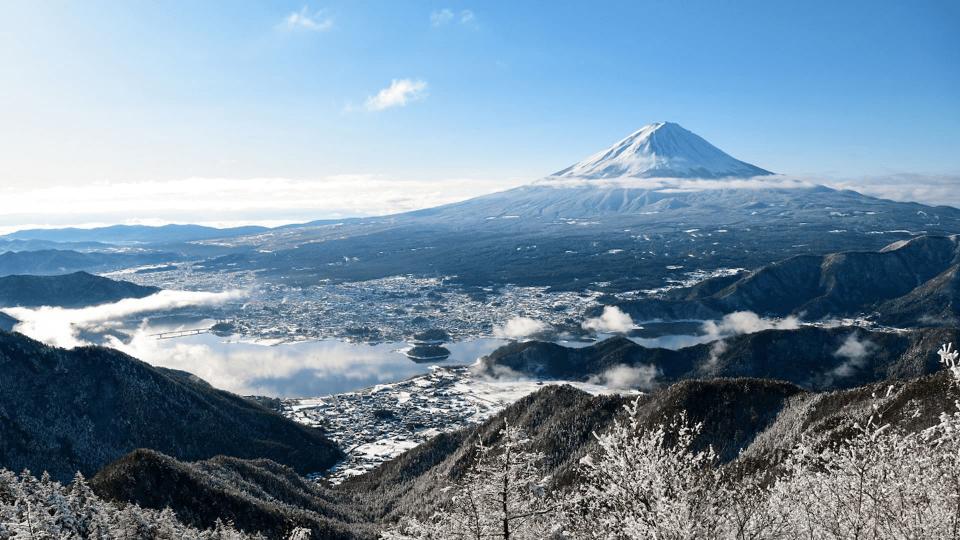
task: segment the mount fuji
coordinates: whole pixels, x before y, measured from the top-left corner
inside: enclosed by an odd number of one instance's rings
[[[277,279],[308,285],[320,279],[363,280],[402,274],[454,276],[461,284],[481,286],[508,284],[547,286],[571,290],[596,289],[611,291],[653,289],[689,278],[691,272],[709,272],[732,268],[756,268],[794,255],[819,254],[856,249],[877,250],[891,243],[924,235],[960,233],[960,209],[884,200],[774,173],[731,156],[677,124],[663,122],[647,125],[606,149],[530,184],[453,204],[389,216],[309,223],[231,240],[239,253],[207,262],[208,270],[250,268]]]
[[[553,177],[568,177],[593,179],[626,177],[637,178],[711,178],[764,176],[775,174],[751,164],[735,159],[697,135],[674,123],[658,122],[643,127],[610,147],[556,173]]]

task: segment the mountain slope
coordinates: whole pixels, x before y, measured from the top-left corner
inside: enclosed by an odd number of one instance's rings
[[[588,160],[530,184],[452,204],[389,216],[309,223],[202,245],[210,247],[226,244],[245,251],[205,262],[206,271],[250,269],[289,283],[306,286],[319,280],[366,280],[401,274],[454,276],[453,282],[471,286],[514,284],[577,290],[595,286],[611,292],[659,289],[670,281],[683,281],[690,270],[709,271],[725,268],[755,268],[798,255],[815,255],[853,249],[879,249],[893,242],[924,234],[945,235],[960,233],[960,209],[884,200],[774,174],[729,157],[699,137],[672,123],[651,124]]]
[[[877,309],[879,322],[896,326],[912,325],[917,326],[960,326],[960,265],[955,264],[936,277],[922,284],[905,295],[883,303]]]
[[[6,314],[7,313],[0,312],[0,331],[12,331],[13,329],[19,322],[18,320]]]
[[[624,337],[614,337],[588,347],[570,348],[550,343],[532,341],[506,345],[481,359],[481,368],[493,375],[504,368],[527,375],[564,380],[587,380],[593,377],[602,377],[610,370],[624,366],[637,369],[652,376],[648,386],[662,386],[681,380],[705,377],[748,377],[783,380],[811,390],[828,390],[853,387],[887,379],[901,379],[921,376],[935,371],[940,367],[935,352],[941,343],[960,342],[960,329],[928,329],[902,333],[869,331],[857,328],[830,328],[804,327],[794,330],[770,330],[731,337],[719,342],[707,343],[675,350],[643,347]]]
[[[704,426],[694,442],[694,448],[714,447],[723,463],[734,467],[759,467],[767,470],[805,435],[818,444],[833,439],[856,422],[862,422],[873,413],[872,404],[879,403],[889,423],[908,430],[924,429],[936,422],[939,414],[954,407],[947,393],[949,382],[942,372],[893,385],[888,392],[886,383],[827,393],[811,393],[784,382],[746,378],[684,381],[637,398],[640,425],[649,428],[686,414],[689,421]],[[592,396],[568,386],[550,386],[524,398],[479,426],[436,437],[374,470],[345,482],[336,489],[358,497],[370,498],[386,522],[403,515],[428,516],[443,497],[445,485],[460,478],[468,468],[478,436],[488,445],[496,446],[504,420],[528,434],[532,450],[543,452],[546,472],[561,487],[576,483],[580,459],[597,448],[593,433],[602,433],[625,414],[623,407],[629,398],[621,396]]]
[[[366,517],[354,508],[362,506],[351,498],[335,493],[318,483],[305,479],[290,468],[265,459],[245,460],[222,456],[194,463],[183,462],[154,451],[141,449],[133,452],[107,465],[90,480],[91,487],[100,496],[109,500],[135,503],[144,508],[162,509],[169,508],[175,512],[179,520],[199,528],[213,528],[218,519],[249,533],[260,533],[272,538],[286,538],[295,527],[309,528],[312,538],[346,540],[375,537],[374,530]]]
[[[58,274],[80,271],[106,271],[143,265],[170,262],[180,258],[177,254],[158,252],[134,252],[130,253],[104,252],[82,252],[58,249],[31,251],[9,251],[0,253],[0,275],[25,274],[45,275]]]
[[[642,427],[649,428],[685,414],[691,423],[702,423],[702,430],[694,441],[694,448],[713,447],[726,466],[771,469],[803,436],[815,444],[825,444],[848,432],[854,423],[863,422],[875,412],[874,405],[884,412],[884,421],[910,432],[923,429],[937,422],[940,414],[954,409],[948,376],[943,372],[892,384],[886,382],[828,393],[811,393],[784,382],[746,378],[684,381],[639,397],[638,416]],[[381,497],[384,516],[387,520],[398,515],[429,515],[439,500],[444,486],[464,473],[479,435],[487,445],[496,445],[504,421],[524,430],[531,440],[531,449],[545,453],[544,469],[561,487],[575,482],[580,458],[597,449],[593,433],[603,433],[616,419],[622,419],[627,398],[619,396],[592,396],[568,386],[548,387],[521,400],[478,427],[435,438],[372,471],[349,480],[338,489],[359,495]]]
[[[577,481],[580,459],[597,448],[594,434],[602,433],[623,416],[628,397],[613,395],[592,396],[569,386],[549,386],[520,400],[480,425],[438,436],[371,471],[329,490],[305,483],[285,469],[263,460],[251,461],[222,458],[187,465],[152,452],[136,452],[108,466],[92,481],[98,492],[109,498],[157,508],[169,505],[187,522],[204,524],[219,519],[232,519],[243,528],[268,532],[287,529],[294,523],[313,528],[318,523],[338,531],[344,522],[360,537],[366,537],[379,523],[390,522],[401,516],[427,517],[443,502],[448,485],[463,477],[473,459],[477,439],[495,447],[505,420],[528,435],[532,450],[544,453],[543,467],[558,486],[567,488]],[[694,442],[695,448],[714,447],[722,464],[742,470],[770,471],[802,437],[814,445],[826,444],[848,433],[852,426],[881,410],[885,422],[912,432],[933,425],[941,413],[953,409],[949,377],[942,371],[919,378],[874,384],[835,392],[811,393],[785,382],[749,378],[689,380],[637,397],[640,425],[649,428],[685,414],[690,422],[703,425]]]
[[[643,178],[699,178],[748,177],[769,175],[773,173],[731,157],[702,138],[674,123],[660,122],[644,126],[612,146],[556,173],[552,176],[596,179],[624,177]]]
[[[151,448],[185,460],[205,459],[220,454],[246,458],[267,458],[291,466],[302,473],[324,471],[343,455],[319,430],[301,426],[242,397],[218,390],[189,374],[159,369],[111,349],[92,347],[65,350],[46,346],[19,334],[0,332],[0,466],[13,470],[49,471],[56,479],[68,480],[78,471],[89,476],[109,462],[137,448]]]
[[[793,257],[758,269],[731,282],[729,277],[704,282],[693,288],[672,290],[657,298],[648,298],[619,303],[619,307],[639,320],[663,318],[714,317],[736,311],[752,311],[761,315],[778,317],[794,314],[809,320],[831,317],[845,317],[876,313],[881,322],[913,326],[950,325],[960,318],[956,269],[960,261],[960,236],[923,236],[892,244],[879,251],[855,251]]]
[[[913,237],[909,231],[949,234],[960,233],[960,210],[873,199],[853,192],[811,187],[788,189],[720,189],[680,192],[589,184],[570,186],[532,185],[459,203],[403,215],[287,229],[272,234],[234,240],[250,252],[206,261],[205,271],[259,269],[272,278],[305,285],[321,279],[362,280],[404,274],[457,276],[453,281],[466,285],[517,284],[580,290],[590,281],[607,282],[609,291],[661,288],[668,279],[683,280],[690,270],[710,271],[721,268],[755,268],[793,256],[859,249],[881,249],[892,241]]]
[[[76,308],[117,301],[126,298],[142,298],[160,291],[155,287],[143,286],[124,281],[117,281],[80,271],[71,274],[47,276],[25,275],[15,275],[0,277],[0,306],[10,307],[15,306],[27,307],[52,306]]]

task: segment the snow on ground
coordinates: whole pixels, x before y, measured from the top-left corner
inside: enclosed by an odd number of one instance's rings
[[[325,428],[330,437],[348,454],[346,459],[332,469],[326,478],[335,483],[374,468],[441,433],[454,431],[468,425],[482,422],[516,401],[546,385],[569,384],[592,394],[616,393],[620,392],[600,385],[579,382],[491,379],[475,375],[468,366],[432,367],[430,373],[394,383],[377,385],[360,391],[306,399],[292,399],[283,401],[283,413],[288,417],[303,424]]]

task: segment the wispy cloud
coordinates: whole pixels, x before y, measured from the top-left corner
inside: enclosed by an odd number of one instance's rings
[[[818,182],[839,189],[850,189],[868,195],[898,201],[918,202],[930,205],[946,205],[960,208],[960,174],[951,174],[931,175],[923,174],[904,173],[879,176],[867,176],[859,178],[833,179],[822,179]]]
[[[606,386],[615,389],[629,389],[650,390],[656,387],[656,379],[661,373],[660,369],[653,365],[645,365],[631,366],[620,364],[609,369],[601,374],[592,376],[588,379],[588,383]]]
[[[843,362],[833,369],[829,374],[835,378],[840,378],[849,377],[865,365],[868,358],[875,345],[869,340],[860,340],[858,335],[855,333],[848,336],[834,354],[838,358],[842,358]]]
[[[291,30],[302,30],[318,32],[322,32],[330,30],[334,24],[333,18],[327,15],[321,10],[311,12],[306,5],[301,10],[293,12],[286,16],[281,26],[286,29]]]
[[[475,15],[472,10],[466,9],[456,12],[448,8],[436,10],[430,14],[430,24],[434,27],[438,27],[450,24],[470,25],[475,24]]]
[[[454,12],[448,8],[433,11],[430,16],[430,21],[432,26],[437,27],[444,25],[452,21],[455,16]]]
[[[960,208],[960,174],[931,175],[904,173],[884,176],[867,176],[856,178],[841,178],[825,176],[801,176],[779,175],[748,178],[732,178],[716,179],[638,178],[587,179],[572,177],[555,177],[549,176],[537,181],[538,184],[561,188],[588,186],[646,189],[669,193],[695,192],[731,189],[754,190],[777,189],[801,189],[822,185],[837,189],[850,189],[866,195],[904,202],[916,202],[929,205],[947,205]]]
[[[626,188],[654,190],[665,193],[676,193],[736,189],[753,189],[757,190],[807,188],[815,186],[817,182],[783,176],[764,176],[748,178],[703,179],[695,178],[638,178],[626,177],[603,179],[591,179],[575,177],[562,177],[548,176],[536,181],[537,185],[565,188],[590,186],[608,188]]]
[[[365,103],[365,108],[369,111],[380,111],[395,107],[402,107],[411,102],[423,99],[426,95],[427,85],[425,81],[417,79],[394,79],[389,86],[381,90],[375,95],[368,97]]]

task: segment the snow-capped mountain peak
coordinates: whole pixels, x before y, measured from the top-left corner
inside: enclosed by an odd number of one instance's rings
[[[643,127],[606,149],[554,174],[555,177],[571,177],[592,179],[625,177],[642,178],[704,178],[749,177],[775,174],[734,158],[711,144],[699,136],[674,123],[668,122],[657,122]]]

